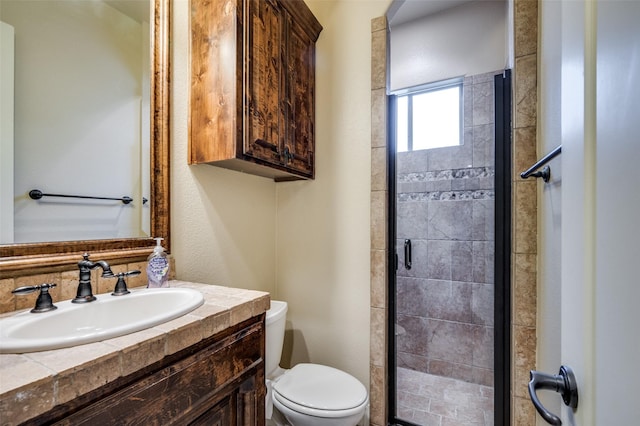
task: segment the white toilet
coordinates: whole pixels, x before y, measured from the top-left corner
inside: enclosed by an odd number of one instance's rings
[[[285,424],[279,418],[284,417],[292,426],[355,426],[364,416],[369,400],[366,388],[354,377],[340,370],[323,365],[302,363],[295,366],[288,371],[279,367],[283,344],[288,303],[280,301],[271,301],[271,307],[266,313],[266,352],[265,357],[267,384],[269,391],[267,395],[267,416],[278,426]],[[272,405],[274,409],[274,415],[270,416]]]

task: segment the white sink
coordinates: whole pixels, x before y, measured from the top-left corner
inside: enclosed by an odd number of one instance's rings
[[[28,311],[0,320],[0,353],[21,353],[63,348],[104,340],[149,328],[179,317],[195,309],[203,304],[204,299],[202,294],[196,290],[183,288],[151,289],[133,290],[129,295],[113,296],[109,294],[98,295],[96,301],[83,304],[74,304],[69,301],[56,303],[58,310],[42,313],[32,313]]]

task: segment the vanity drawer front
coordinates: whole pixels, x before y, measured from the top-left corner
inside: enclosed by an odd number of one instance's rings
[[[243,404],[243,384],[247,382],[247,378],[253,378],[255,399],[255,406],[252,411],[259,412],[264,409],[264,366],[263,359],[264,343],[262,323],[257,323],[239,331],[149,375],[61,420],[59,425],[100,424],[154,425],[188,424],[197,418],[219,407],[235,407]],[[234,409],[227,412],[238,412]]]

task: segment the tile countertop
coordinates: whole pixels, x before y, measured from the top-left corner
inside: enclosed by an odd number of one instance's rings
[[[252,317],[262,314],[270,307],[269,293],[180,281],[170,281],[170,286],[192,288],[202,292],[205,299],[204,304],[192,312],[158,326],[116,338],[69,348],[22,354],[0,354],[0,425],[16,424],[27,420],[123,376],[127,375],[213,335]]]

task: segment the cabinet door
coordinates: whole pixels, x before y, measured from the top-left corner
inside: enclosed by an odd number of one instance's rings
[[[189,426],[226,426],[230,425],[243,426],[264,426],[265,422],[264,413],[264,403],[265,395],[259,391],[257,384],[259,381],[258,376],[263,377],[260,373],[248,378],[232,391],[232,393],[208,410],[194,421],[189,423]]]
[[[231,397],[227,397],[206,412],[194,421],[188,424],[191,426],[227,426],[232,424],[231,419],[235,416],[233,402]]]
[[[260,371],[256,376],[252,376],[246,380],[239,386],[237,396],[237,426],[263,426],[265,422],[264,414],[265,410],[264,402],[266,394],[261,392],[257,384],[265,381]]]
[[[284,138],[284,118],[282,101],[284,90],[284,74],[281,55],[283,44],[283,14],[279,7],[272,0],[247,0],[245,51],[245,88],[244,111],[245,120],[244,155],[273,164],[282,164],[281,149]]]
[[[287,22],[287,34],[286,67],[288,81],[286,99],[286,113],[288,126],[286,135],[283,155],[286,167],[310,178],[314,178],[314,153],[315,149],[314,132],[315,100],[315,43],[299,23],[288,17]]]

